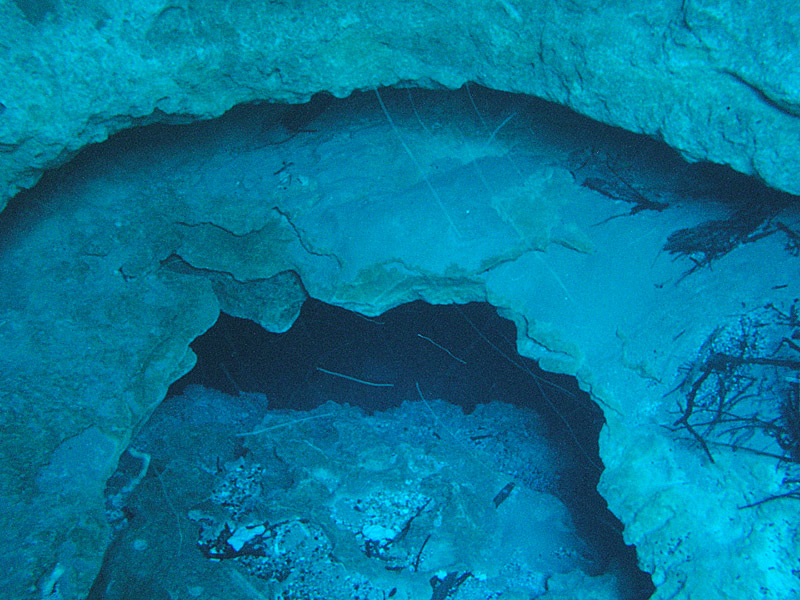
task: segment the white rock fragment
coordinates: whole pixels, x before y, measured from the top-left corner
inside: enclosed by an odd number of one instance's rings
[[[227,541],[227,542],[236,552],[240,551],[245,544],[255,538],[265,533],[266,529],[264,525],[258,525],[254,526],[244,526],[238,527]]]
[[[367,539],[378,542],[390,540],[397,536],[397,532],[391,529],[378,524],[372,524],[370,525],[365,525],[362,529],[362,535]]]

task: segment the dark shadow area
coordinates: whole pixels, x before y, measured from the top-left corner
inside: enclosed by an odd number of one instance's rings
[[[217,324],[191,345],[198,357],[195,369],[171,386],[168,398],[180,395],[189,385],[198,384],[232,394],[257,392],[266,395],[270,409],[311,410],[329,401],[356,405],[371,413],[399,406],[402,402],[419,400],[418,384],[426,398],[438,398],[459,406],[468,414],[480,403],[503,402],[530,409],[538,416],[567,466],[557,484],[557,494],[567,505],[581,535],[605,562],[625,565],[631,598],[648,598],[654,589],[649,577],[637,569],[635,548],[626,546],[621,535],[623,528],[596,490],[602,467],[598,452],[598,436],[604,421],[601,409],[579,388],[574,377],[543,372],[533,360],[517,355],[514,326],[487,304],[433,306],[419,301],[404,305],[372,319],[313,300],[307,300],[296,323],[284,334],[271,334],[253,322],[221,314]]]
[[[55,11],[56,7],[54,0],[14,0],[14,3],[32,25],[36,25],[40,23],[51,13]]]
[[[542,372],[532,360],[516,355],[513,323],[498,316],[492,306],[481,304],[434,306],[419,302],[404,305],[372,319],[314,300],[307,300],[295,324],[285,334],[270,334],[254,322],[222,314],[214,327],[190,345],[199,358],[194,370],[171,386],[170,395],[179,394],[189,384],[196,383],[228,393],[259,392],[268,396],[271,409],[309,410],[329,400],[345,401],[369,411],[385,410],[406,401],[419,399],[414,385],[418,382],[426,396],[440,398],[471,411],[477,403],[499,400],[534,408],[542,393],[570,413],[577,413],[588,400],[572,377]],[[595,406],[590,414],[583,410],[579,429],[599,429],[603,416]],[[319,371],[318,367],[373,383],[392,383],[393,387],[367,386]],[[481,336],[485,336],[510,359],[493,349]],[[596,452],[589,438],[580,440]]]

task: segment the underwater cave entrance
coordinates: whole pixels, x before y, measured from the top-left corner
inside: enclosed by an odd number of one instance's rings
[[[572,377],[543,372],[534,361],[516,354],[515,327],[488,304],[438,305],[410,302],[372,319],[310,299],[291,328],[282,334],[270,333],[251,321],[222,314],[215,325],[191,344],[198,358],[193,370],[172,385],[166,398],[123,459],[108,488],[109,507],[116,515],[117,541],[109,552],[91,598],[123,598],[126,588],[148,586],[159,596],[161,575],[146,576],[147,567],[132,575],[126,553],[168,552],[212,565],[237,561],[236,583],[243,591],[252,588],[248,575],[284,585],[278,597],[313,597],[312,578],[324,577],[331,599],[357,597],[366,600],[394,597],[470,600],[484,597],[539,598],[561,586],[583,588],[587,581],[607,581],[593,588],[600,598],[647,599],[654,591],[649,576],[637,569],[635,549],[624,544],[621,525],[596,490],[601,468],[597,442],[604,415]],[[504,592],[487,587],[485,572],[439,569],[430,579],[427,596],[391,581],[361,581],[348,574],[345,589],[338,574],[302,575],[303,584],[291,583],[296,564],[330,552],[327,534],[308,519],[284,520],[270,526],[251,498],[270,494],[265,488],[286,490],[268,502],[289,502],[290,488],[347,487],[327,466],[302,467],[313,474],[306,481],[289,465],[331,453],[331,435],[340,453],[343,437],[366,446],[355,470],[383,482],[376,460],[391,470],[417,469],[425,461],[440,464],[451,451],[460,461],[449,477],[465,477],[460,489],[494,485],[493,502],[483,509],[493,516],[505,501],[530,489],[554,499],[567,510],[570,532],[559,534],[557,510],[533,547],[546,546],[546,537],[567,545],[573,533],[581,550],[560,546],[553,551],[564,564],[577,565],[585,580],[531,579],[530,573],[504,573]],[[435,546],[448,529],[440,514],[426,523],[425,515],[444,503],[435,490],[413,490],[400,500],[385,490],[351,500],[350,517],[343,516],[341,502],[331,509],[340,525],[348,520],[363,553],[356,561],[371,560],[387,572],[424,572],[427,554],[464,552]],[[158,511],[172,544],[154,549],[142,532],[153,527],[153,511]],[[489,455],[503,463],[502,483],[486,483]],[[205,476],[178,474],[191,462],[205,462]],[[295,552],[292,564],[285,549],[280,567],[275,562],[279,539]],[[393,526],[375,514],[389,508],[402,515]],[[263,440],[264,435],[299,428],[283,442]],[[553,507],[521,504],[516,517]],[[500,549],[516,543],[507,531],[498,542]],[[187,590],[201,597],[207,588],[199,583]],[[459,487],[442,474],[439,488]],[[330,420],[349,423],[331,434]],[[450,528],[482,527],[468,521]],[[373,419],[371,429],[360,429],[363,420]],[[461,547],[472,543],[462,530]],[[288,448],[302,441],[298,455]],[[461,499],[459,511],[467,511],[468,501]],[[149,476],[142,471],[142,460],[149,464]],[[208,493],[218,505],[209,510]]]
[[[596,440],[603,414],[579,388],[574,377],[543,372],[533,360],[517,355],[514,323],[501,317],[489,304],[432,305],[419,301],[402,305],[373,319],[311,299],[304,302],[300,315],[290,329],[280,334],[270,333],[254,322],[222,313],[215,325],[190,345],[198,357],[194,369],[171,386],[168,396],[180,394],[187,385],[198,384],[227,393],[257,392],[267,395],[271,409],[309,410],[329,400],[354,404],[369,412],[384,410],[417,398],[416,383],[429,395],[447,400],[471,412],[477,403],[504,401],[537,410],[557,428],[560,418],[546,415],[544,393],[551,402],[570,413],[578,433],[585,432],[580,442],[596,455]],[[392,386],[368,386],[326,373],[321,368],[372,382],[390,382]]]

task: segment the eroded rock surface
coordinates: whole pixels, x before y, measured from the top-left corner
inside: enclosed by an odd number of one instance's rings
[[[501,402],[482,404],[469,417],[454,403],[410,400],[390,410],[369,415],[352,404],[329,402],[310,411],[276,410],[264,394],[228,395],[199,386],[189,386],[183,395],[166,400],[135,439],[134,448],[148,456],[160,475],[143,480],[124,502],[132,519],[120,515],[117,539],[104,564],[98,596],[112,600],[126,597],[126,589],[146,583],[162,595],[241,598],[249,596],[346,599],[431,598],[433,585],[461,600],[484,600],[493,596],[561,598],[615,598],[616,577],[601,570],[594,552],[577,536],[567,509],[557,495],[559,477],[575,467],[546,440],[541,421],[534,412]],[[571,584],[573,592],[565,597],[551,591]]]
[[[372,315],[413,299],[437,303],[488,300],[517,323],[519,349],[550,370],[574,374],[604,409],[608,423],[602,436],[603,492],[658,587],[657,598],[756,598],[764,588],[787,600],[796,590],[792,504],[773,501],[745,511],[737,507],[781,491],[781,474],[771,458],[717,448],[713,465],[696,445],[677,439],[663,426],[677,419],[672,391],[712,331],[769,302],[787,312],[798,295],[797,258],[786,250],[792,239],[778,229],[743,239],[709,267],[663,251],[667,238],[676,231],[728,213],[724,190],[697,191],[698,174],[666,149],[584,122],[539,101],[470,88],[457,93],[411,91],[363,94],[332,105],[301,132],[285,127],[283,109],[251,107],[194,128],[155,128],[119,137],[45,179],[34,191],[18,196],[2,216],[0,323],[4,434],[2,440],[3,551],[12,561],[4,586],[10,597],[84,598],[108,540],[102,502],[103,484],[132,435],[164,395],[167,386],[192,366],[188,343],[213,323],[221,306],[276,331],[290,326],[305,295]],[[780,206],[780,221],[796,232],[800,216],[791,203]]]
[[[794,175],[800,165],[798,110],[800,91],[797,50],[800,13],[780,1],[730,0],[722,4],[705,0],[672,1],[634,11],[623,3],[602,3],[595,0],[534,2],[527,0],[472,1],[446,4],[403,2],[270,2],[267,6],[221,1],[182,4],[18,0],[0,5],[0,21],[4,22],[0,100],[0,203],[37,181],[43,170],[64,163],[82,147],[132,125],[158,121],[185,122],[220,115],[238,103],[258,101],[303,101],[321,90],[343,97],[352,91],[401,82],[456,88],[471,80],[496,89],[527,93],[560,102],[596,119],[661,138],[689,158],[728,164],[741,172],[758,175],[777,188],[798,194],[800,187]]]

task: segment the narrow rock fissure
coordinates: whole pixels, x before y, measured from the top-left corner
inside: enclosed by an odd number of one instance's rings
[[[610,598],[645,599],[653,592],[649,577],[636,568],[635,549],[623,544],[622,527],[595,489],[600,473],[597,437],[603,422],[602,412],[570,377],[547,373],[516,353],[514,326],[487,304],[436,306],[414,301],[372,319],[309,299],[289,331],[273,335],[250,321],[221,314],[217,324],[192,344],[198,362],[192,371],[172,385],[167,398],[133,442],[107,489],[109,515],[116,533],[91,598],[123,598],[130,587],[150,586],[156,595],[186,593],[204,597],[235,580],[233,598],[253,589],[264,597],[302,598],[440,598],[561,597],[557,591],[578,588]]]

